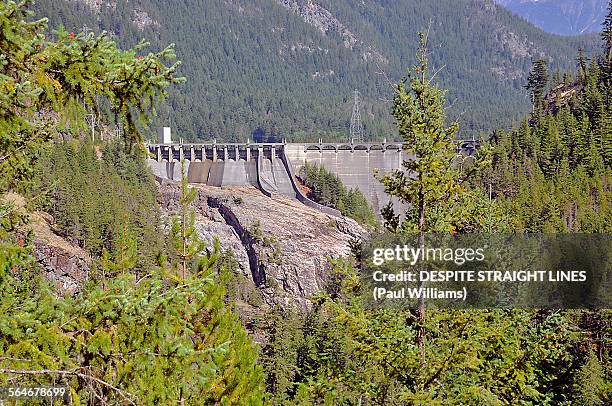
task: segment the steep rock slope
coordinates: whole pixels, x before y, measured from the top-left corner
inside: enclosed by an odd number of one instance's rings
[[[42,276],[51,283],[60,295],[71,295],[79,292],[89,277],[89,273],[92,263],[91,257],[81,248],[73,244],[56,233],[53,227],[54,220],[49,214],[37,211],[31,212],[26,210],[26,201],[21,195],[14,193],[8,193],[4,198],[20,209],[28,213],[29,221],[21,231],[25,235],[31,231],[34,237],[33,242],[33,253],[42,271]]]
[[[243,299],[247,302],[259,295],[267,306],[297,307],[304,308],[309,306],[309,299],[324,288],[327,281],[331,258],[349,257],[350,253],[350,242],[363,236],[366,231],[351,219],[331,216],[310,208],[297,201],[280,195],[268,198],[255,188],[245,187],[218,188],[198,185],[198,196],[193,205],[196,212],[197,228],[203,238],[211,243],[214,237],[219,237],[222,248],[233,252],[242,275],[241,282],[246,293]],[[177,211],[180,192],[179,184],[164,180],[160,185],[162,210],[169,216]]]

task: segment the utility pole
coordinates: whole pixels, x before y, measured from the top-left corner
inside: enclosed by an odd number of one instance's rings
[[[350,137],[349,142],[363,142],[363,128],[361,122],[360,112],[359,105],[359,94],[358,90],[354,90],[354,104],[351,118],[350,131]]]

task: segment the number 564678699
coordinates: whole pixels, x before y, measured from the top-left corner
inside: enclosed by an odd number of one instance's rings
[[[16,399],[39,398],[61,398],[67,396],[68,392],[67,388],[63,386],[51,386],[29,387],[10,386],[6,387],[0,387],[0,399]]]

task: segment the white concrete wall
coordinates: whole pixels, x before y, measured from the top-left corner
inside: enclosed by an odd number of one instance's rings
[[[287,144],[284,150],[297,175],[306,162],[319,164],[339,176],[345,185],[349,188],[358,188],[367,198],[377,214],[380,210],[389,200],[393,201],[395,208],[400,207],[399,202],[396,198],[392,198],[384,192],[384,188],[375,175],[377,171],[381,175],[397,169],[401,169],[403,160],[408,158],[406,151],[400,150],[372,150],[368,151],[362,150],[341,150],[337,151],[331,150],[313,150],[305,151],[304,144]]]

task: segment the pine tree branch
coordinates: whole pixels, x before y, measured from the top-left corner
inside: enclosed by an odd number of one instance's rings
[[[455,351],[457,344],[455,341],[452,346],[450,355],[446,358],[440,367],[425,383],[422,387],[425,389],[443,372],[446,367],[448,363],[454,356]],[[460,338],[466,328],[470,323],[471,319],[464,323],[457,335],[458,338]]]
[[[8,360],[11,361],[21,361],[32,362],[32,360],[30,359],[17,358],[9,357],[0,357],[0,361]]]
[[[428,83],[430,83],[431,84],[434,79],[439,72],[446,67],[446,64],[445,64],[435,71],[431,78],[430,77]]]
[[[16,155],[19,151],[24,149],[24,148],[29,145],[26,143],[27,144],[22,144],[22,145],[16,148],[9,153],[2,156],[0,156],[0,162],[4,161],[12,156]]]

